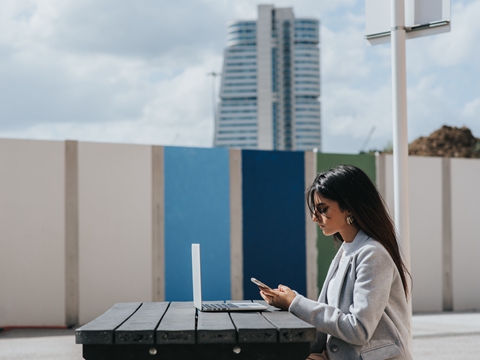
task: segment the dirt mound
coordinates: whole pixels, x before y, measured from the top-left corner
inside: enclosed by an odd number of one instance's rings
[[[438,130],[437,130],[427,137],[421,137],[413,141],[409,146],[409,155],[428,156],[450,157],[473,158],[480,158],[480,139],[474,137],[471,131],[466,127],[458,128],[444,125]]]

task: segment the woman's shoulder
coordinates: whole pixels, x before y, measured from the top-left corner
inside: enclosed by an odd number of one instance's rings
[[[369,237],[365,242],[364,246],[365,248],[371,250],[369,251],[374,251],[387,252],[386,248],[382,244],[381,242],[373,238]]]
[[[363,259],[375,259],[382,262],[387,261],[393,264],[393,260],[385,247],[379,241],[368,236],[366,236],[358,247],[353,255],[358,258]]]
[[[379,241],[368,235],[362,230],[359,230],[352,244],[349,248],[349,252],[350,254],[362,252],[367,252],[371,251],[378,252],[387,251],[383,245]]]

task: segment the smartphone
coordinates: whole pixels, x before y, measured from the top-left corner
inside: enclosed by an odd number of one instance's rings
[[[263,283],[255,278],[252,277],[251,280],[252,282],[261,288],[267,289],[271,290],[271,288],[267,285]]]

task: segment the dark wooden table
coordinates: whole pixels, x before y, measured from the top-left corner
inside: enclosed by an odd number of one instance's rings
[[[102,315],[76,330],[76,344],[83,344],[83,358],[89,360],[107,360],[178,359],[239,360],[305,360],[309,353],[310,343],[316,336],[315,328],[286,311],[281,311],[272,307],[263,312],[245,312],[213,313],[197,312],[192,302],[155,302],[153,303],[118,303]]]

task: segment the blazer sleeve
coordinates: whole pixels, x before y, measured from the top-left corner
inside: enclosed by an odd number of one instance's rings
[[[371,338],[389,301],[393,280],[396,270],[395,264],[386,250],[382,247],[370,245],[359,250],[356,254],[351,265],[355,273],[352,302],[349,306],[349,313],[344,313],[339,308],[323,303],[308,299],[300,295],[296,296],[290,306],[289,311],[301,319],[315,326],[318,331],[328,334],[354,345],[363,345]],[[344,305],[345,299],[340,298],[340,303]],[[349,294],[341,294],[347,298]],[[348,278],[343,281],[350,281]]]

